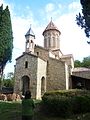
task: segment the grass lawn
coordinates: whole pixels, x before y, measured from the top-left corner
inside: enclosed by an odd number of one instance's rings
[[[0,100],[0,120],[21,120],[21,102],[1,102]],[[37,106],[36,104],[37,108],[36,106],[35,111],[34,120],[90,120],[90,113],[85,114],[75,115],[65,119],[56,117],[55,118],[53,117],[48,116],[44,115],[43,114],[43,113],[38,110],[39,107],[37,103],[36,102]]]
[[[18,102],[0,102],[0,120],[20,120],[21,118],[21,104]]]

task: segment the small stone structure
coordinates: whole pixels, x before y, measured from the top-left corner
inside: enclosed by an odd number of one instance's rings
[[[25,36],[26,40],[25,47],[25,52],[23,52],[23,54],[17,58],[16,57],[15,75],[15,79],[14,92],[18,94],[24,95],[26,90],[30,90],[32,94],[32,97],[36,99],[41,99],[42,95],[47,91],[58,90],[62,89],[61,90],[65,89],[67,90],[71,88],[72,88],[72,82],[71,78],[72,72],[74,68],[74,62],[73,55],[71,54],[65,55],[61,52],[60,45],[60,37],[61,33],[59,30],[51,20],[50,22],[45,29],[43,33],[44,39],[44,47],[38,46],[40,45],[35,45],[35,36],[31,28],[28,31]],[[75,74],[75,72],[72,73]]]
[[[83,90],[84,89],[90,90],[90,69],[82,67],[77,67],[79,68],[74,68],[72,72],[71,78],[72,80],[72,88],[77,88],[79,84]]]

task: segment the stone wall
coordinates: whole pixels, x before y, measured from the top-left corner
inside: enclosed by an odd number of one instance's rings
[[[35,46],[34,52],[39,56],[37,57],[39,57],[44,60],[47,61],[47,60],[49,56],[49,51],[45,49],[44,48],[39,46]]]
[[[55,59],[49,58],[49,61],[47,63],[47,91],[55,90],[66,89],[66,74],[65,63]]]
[[[41,94],[42,90],[41,92],[42,82],[42,78],[44,78],[45,79],[44,84],[44,89],[45,87],[44,92],[46,91],[46,72],[47,62],[43,61],[42,59],[38,58],[38,62],[37,71],[37,94],[36,98],[39,99],[41,99]]]
[[[63,54],[60,49],[56,49],[56,50],[51,51],[57,56],[60,58]]]
[[[66,62],[68,66],[71,66],[71,68],[74,68],[74,61],[73,56],[65,55],[64,54],[61,58],[61,60]]]
[[[56,50],[54,49],[59,49],[60,47],[60,35],[59,31],[52,29],[54,30],[49,30],[45,32],[44,33],[44,48],[49,49]]]
[[[16,63],[15,74],[15,81],[14,92],[16,93],[20,93],[18,94],[22,93],[22,77],[24,76],[28,76],[30,80],[30,89],[32,93],[32,97],[36,98],[36,91],[37,87],[36,89],[37,81],[36,82],[37,78],[37,57],[32,55],[27,55],[27,54],[21,57],[22,58],[17,59]],[[25,68],[25,61],[28,61],[28,68]]]

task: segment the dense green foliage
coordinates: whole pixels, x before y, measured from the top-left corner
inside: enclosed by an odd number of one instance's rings
[[[81,61],[77,60],[74,61],[74,66],[77,67],[82,67],[82,65]]]
[[[57,116],[66,117],[72,114],[83,113],[90,112],[90,91],[82,90],[64,90],[60,91],[57,91],[45,93],[43,97],[42,98],[44,106],[44,112],[45,110],[47,114],[48,113],[54,116]]]
[[[86,57],[82,60],[82,62],[78,60],[75,60],[74,64],[76,68],[77,67],[83,67],[90,68],[90,56]]]
[[[80,0],[80,2],[82,6],[82,15],[80,12],[79,15],[76,15],[76,20],[78,25],[82,27],[80,28],[84,28],[85,33],[87,37],[90,37],[90,0]]]
[[[0,73],[2,69],[3,70],[5,66],[8,61],[10,62],[12,57],[13,42],[12,27],[11,23],[10,12],[8,6],[7,6],[5,10],[3,10],[3,6],[4,5],[0,6]]]
[[[14,86],[14,74],[15,73],[11,72],[7,74],[7,78],[8,79],[4,78],[2,84],[4,85],[1,85],[5,87],[9,87],[13,88]]]
[[[12,87],[13,89],[14,85],[14,79],[4,79],[3,82],[3,86],[6,87]]]

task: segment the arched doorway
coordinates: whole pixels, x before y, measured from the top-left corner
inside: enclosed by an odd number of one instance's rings
[[[22,94],[24,95],[26,91],[30,89],[30,80],[28,76],[23,76],[22,79]]]
[[[44,75],[41,79],[41,94],[42,96],[45,92],[46,85],[45,87],[46,84],[45,83],[45,78]]]

